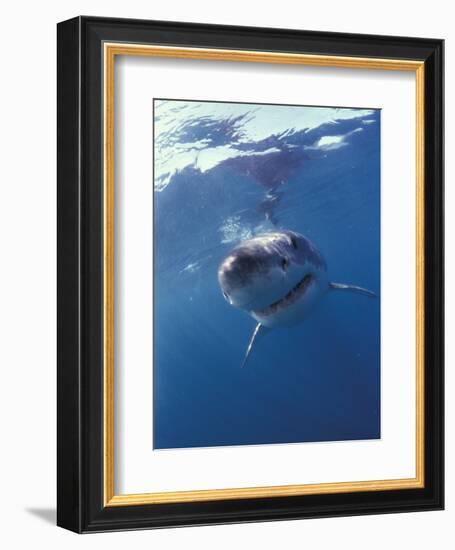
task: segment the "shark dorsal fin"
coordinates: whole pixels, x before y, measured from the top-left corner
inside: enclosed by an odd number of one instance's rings
[[[255,328],[250,339],[244,359],[241,366],[243,368],[246,364],[252,350],[255,341],[260,333],[264,333],[266,331],[266,327],[265,327],[260,323],[258,323]]]

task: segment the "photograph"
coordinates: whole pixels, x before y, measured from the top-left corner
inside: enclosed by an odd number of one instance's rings
[[[381,109],[362,106],[289,105],[153,98],[154,269],[154,293],[153,436],[153,449],[279,444],[381,439],[380,261],[381,257]]]
[[[443,153],[443,39],[316,30],[169,21],[81,16],[60,21],[57,28],[57,442],[57,525],[77,533],[147,529],[439,510],[444,508],[443,366],[444,324]]]
[[[385,0],[374,7],[356,0],[317,2],[210,1],[80,0],[37,2],[5,2],[3,9],[2,151],[0,196],[1,252],[1,363],[4,374],[0,404],[2,434],[0,518],[2,547],[8,550],[101,550],[262,550],[448,550],[455,535],[455,486],[450,466],[455,460],[455,408],[450,401],[455,388],[454,361],[455,293],[449,284],[455,277],[454,217],[455,175],[452,98],[455,94],[455,49],[455,32],[449,2],[439,0],[426,4]]]

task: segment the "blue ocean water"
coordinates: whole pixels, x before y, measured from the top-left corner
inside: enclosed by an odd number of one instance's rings
[[[371,439],[380,437],[380,110],[155,100],[154,197],[154,299],[154,448],[174,448]],[[217,282],[218,265],[229,250],[244,239],[275,228],[295,230],[309,238],[322,253],[328,265],[329,280],[363,286],[378,293],[378,300],[347,292],[329,292],[310,316],[297,326],[272,330],[258,341],[246,368],[240,368],[255,322],[247,314],[230,306],[224,299]]]

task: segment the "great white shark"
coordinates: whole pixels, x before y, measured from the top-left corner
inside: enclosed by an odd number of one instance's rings
[[[224,297],[229,304],[250,314],[258,322],[250,339],[242,366],[244,366],[253,348],[254,343],[260,332],[272,328],[293,325],[302,321],[328,292],[334,290],[351,291],[371,297],[377,297],[374,292],[358,286],[329,281],[326,263],[322,255],[308,239],[299,233],[287,230],[265,233],[244,241],[231,250],[220,264],[218,271],[218,280]]]

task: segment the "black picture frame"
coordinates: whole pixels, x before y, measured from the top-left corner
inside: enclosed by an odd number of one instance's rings
[[[58,200],[58,275],[58,464],[57,525],[79,533],[164,527],[419,511],[443,509],[444,503],[444,356],[444,319],[443,154],[443,40],[377,36],[90,17],[78,17],[58,24]],[[360,492],[141,505],[105,506],[104,494],[103,429],[103,194],[102,177],[103,171],[102,44],[106,42],[149,43],[180,46],[299,53],[322,55],[423,61],[425,70],[424,119],[425,170],[424,175],[425,258],[424,285],[424,384],[425,483],[423,488]]]

